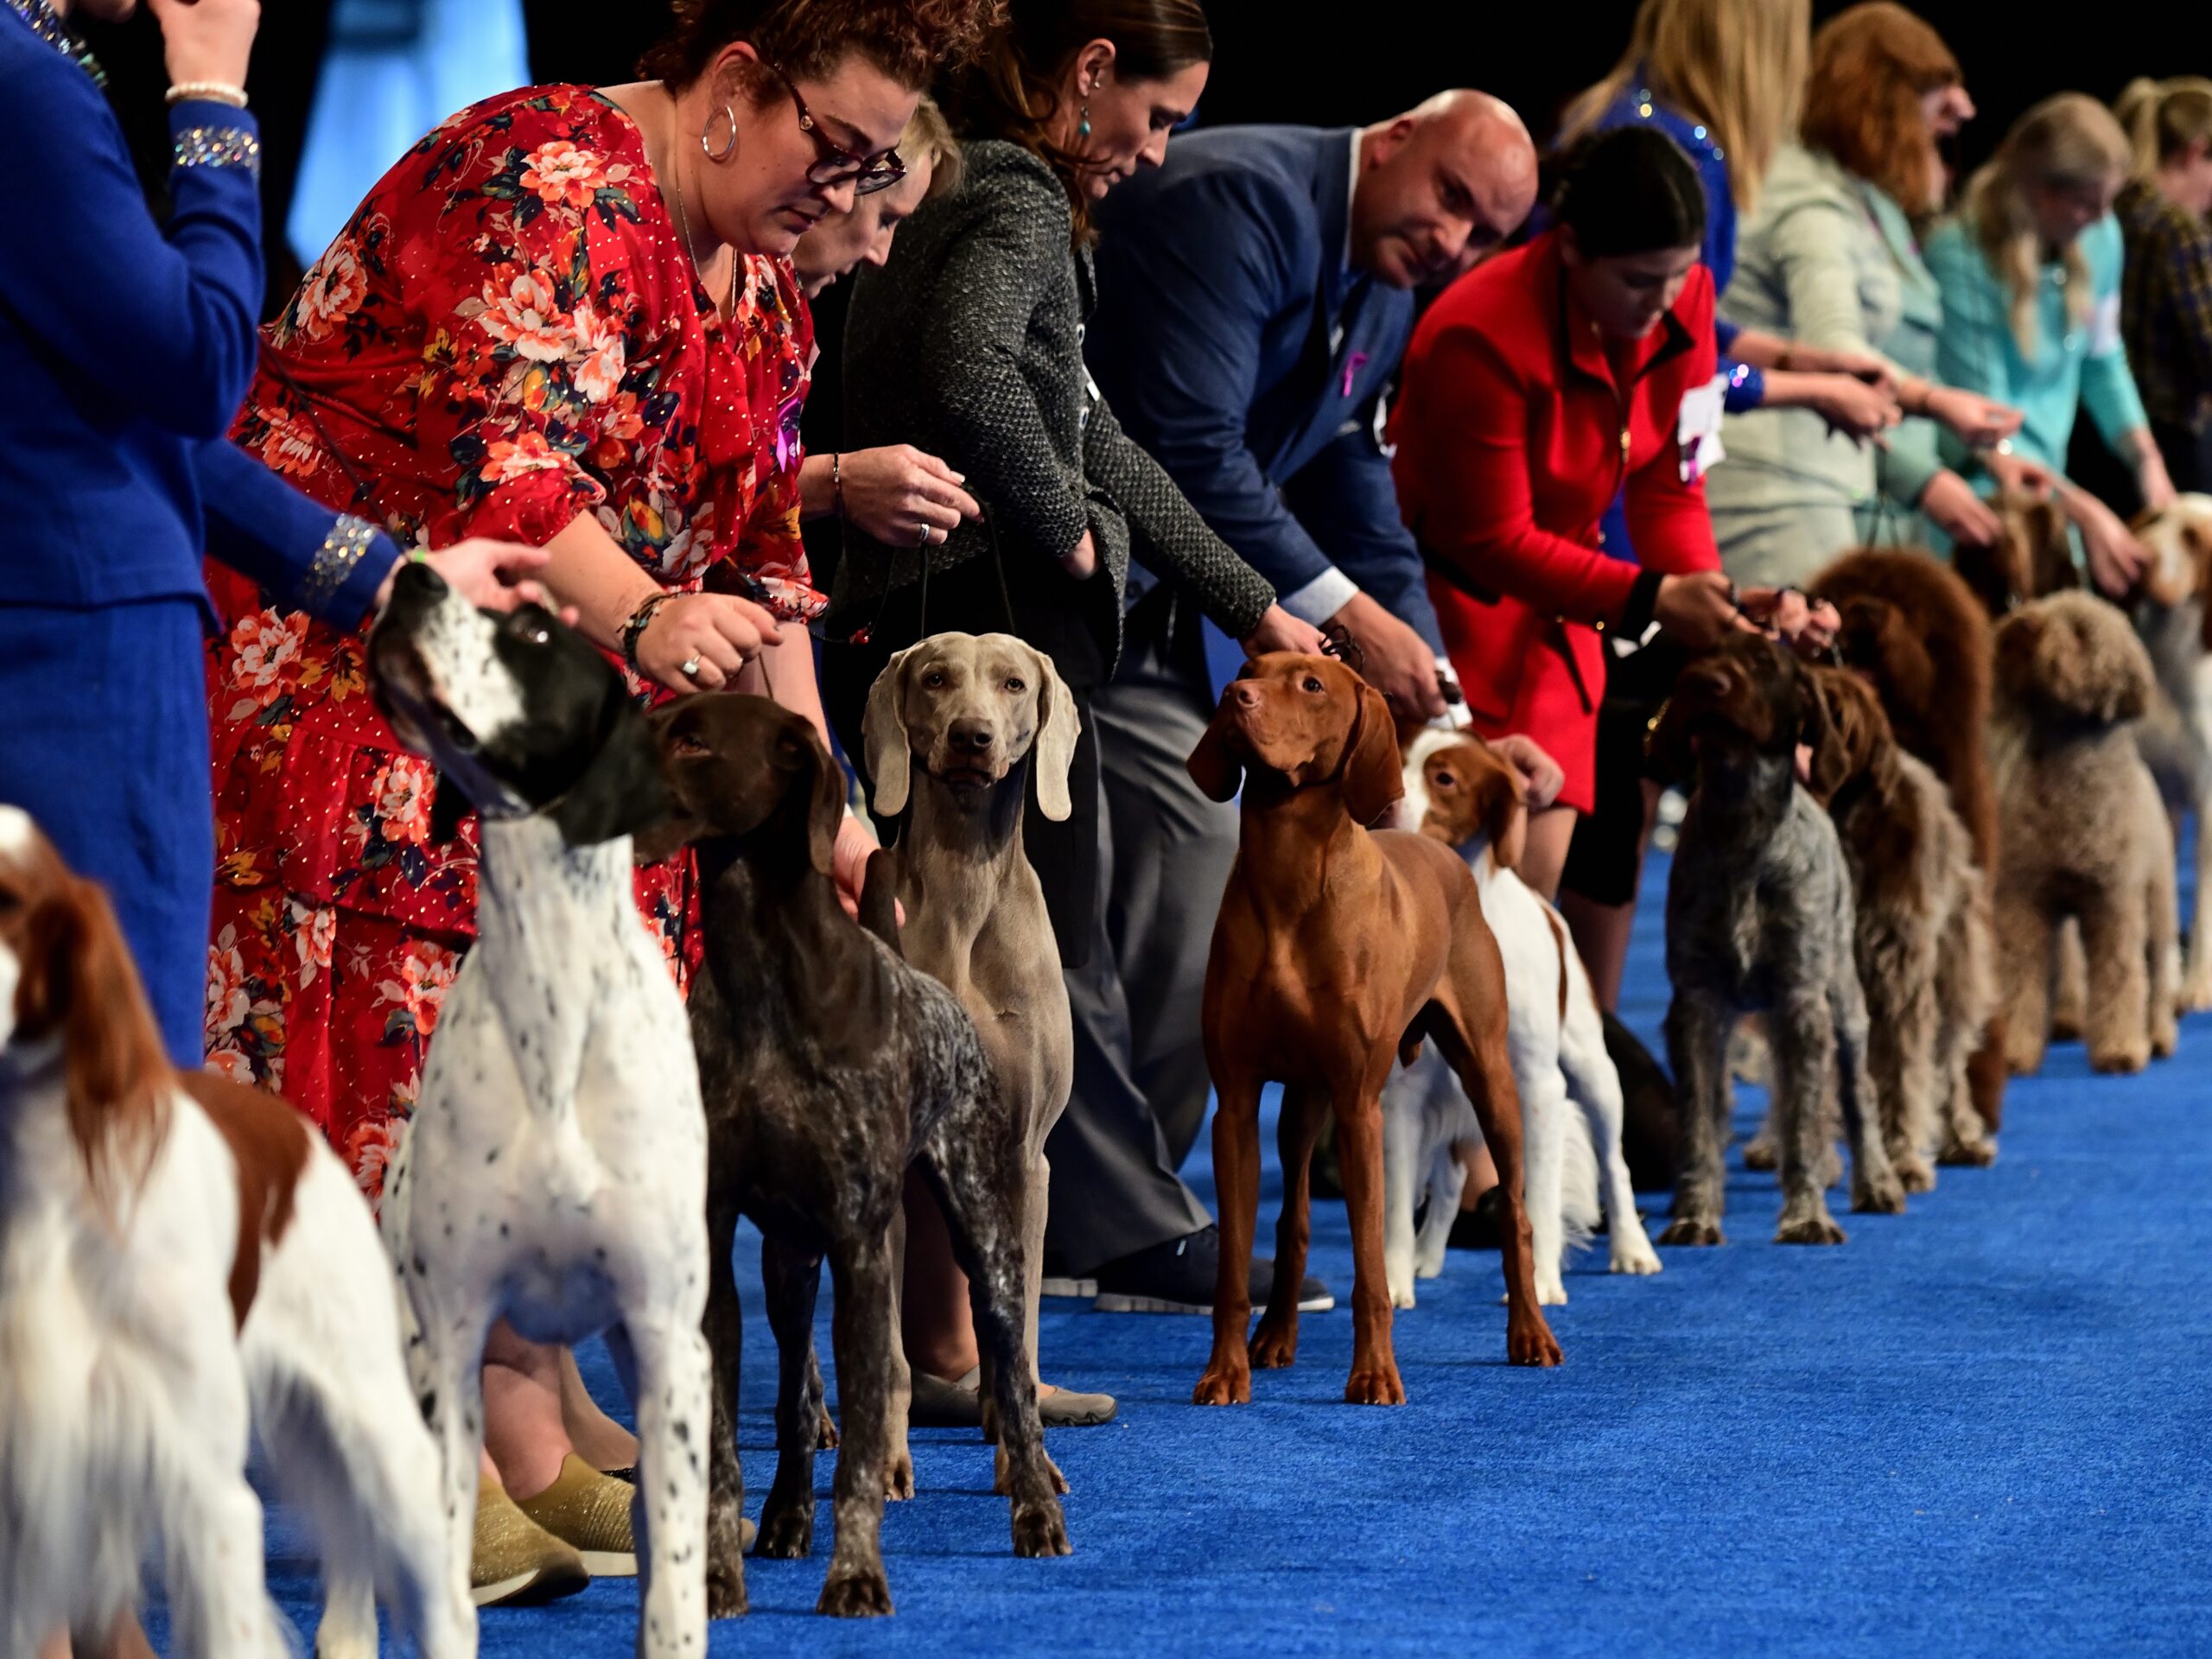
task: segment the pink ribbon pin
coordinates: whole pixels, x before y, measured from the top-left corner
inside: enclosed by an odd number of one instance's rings
[[[1370,359],[1369,354],[1363,352],[1353,352],[1349,358],[1344,371],[1342,397],[1348,398],[1351,396],[1356,375]]]

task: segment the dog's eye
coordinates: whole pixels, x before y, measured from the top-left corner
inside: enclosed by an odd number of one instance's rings
[[[1018,677],[1009,677],[1005,683],[1004,688],[1010,692],[1020,693],[1027,690],[1026,682]]]
[[[1325,688],[1317,677],[1308,675],[1302,683],[1302,690],[1312,694],[1321,694]]]
[[[1448,770],[1440,770],[1433,774],[1432,781],[1434,785],[1444,788],[1456,787],[1457,780],[1454,774]]]
[[[694,734],[684,732],[677,734],[673,741],[672,748],[677,754],[689,756],[704,755],[709,753],[709,746]]]
[[[945,677],[942,671],[931,670],[924,676],[922,683],[925,689],[940,689],[945,684]]]

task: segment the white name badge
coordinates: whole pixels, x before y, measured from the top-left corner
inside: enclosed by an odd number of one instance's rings
[[[2092,357],[2104,357],[2122,350],[2120,327],[2120,296],[2115,293],[2096,302],[2090,320],[2088,353]]]
[[[1707,385],[1690,390],[1681,398],[1678,416],[1678,441],[1681,480],[1686,484],[1697,482],[1710,468],[1726,458],[1719,432],[1726,385],[1726,377],[1717,375]]]

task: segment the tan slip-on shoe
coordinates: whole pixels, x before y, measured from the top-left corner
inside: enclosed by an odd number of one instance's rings
[[[589,1586],[590,1575],[579,1552],[532,1522],[494,1480],[480,1480],[474,1524],[472,1558],[472,1599],[479,1607],[537,1605],[577,1593]]]
[[[593,1577],[634,1577],[638,1573],[631,1513],[632,1485],[600,1471],[573,1452],[564,1457],[558,1478],[542,1492],[526,1500],[517,1500],[518,1509],[531,1521],[581,1554],[583,1565]]]

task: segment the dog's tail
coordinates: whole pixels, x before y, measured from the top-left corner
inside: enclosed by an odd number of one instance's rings
[[[904,957],[898,922],[896,893],[899,880],[896,852],[890,849],[880,849],[869,856],[859,910],[860,923],[896,953]]]

